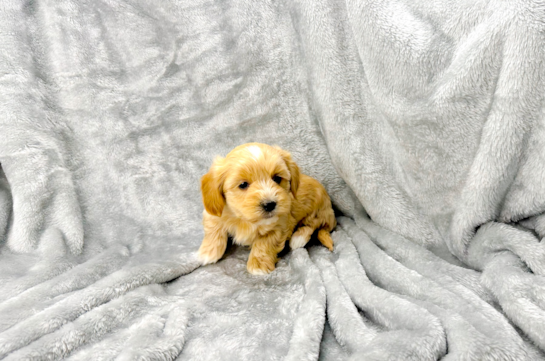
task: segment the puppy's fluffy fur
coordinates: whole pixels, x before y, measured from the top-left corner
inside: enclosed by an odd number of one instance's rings
[[[323,186],[316,180],[306,175],[302,174],[290,154],[280,148],[258,143],[249,143],[237,147],[224,158],[216,158],[208,173],[201,178],[201,188],[204,206],[203,221],[205,235],[199,251],[199,257],[203,264],[215,263],[222,257],[226,249],[228,235],[232,236],[235,243],[252,247],[246,267],[250,273],[258,275],[268,273],[274,270],[278,254],[284,247],[286,241],[290,239],[290,247],[293,249],[305,246],[317,228],[317,238],[327,249],[333,250],[333,243],[329,233],[336,227],[336,221],[329,196]]]

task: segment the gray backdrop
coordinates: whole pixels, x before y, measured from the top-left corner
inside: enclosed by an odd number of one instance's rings
[[[250,0],[171,1],[63,0],[21,1],[3,0],[0,15],[0,359],[151,360],[541,360],[545,349],[545,200],[545,4],[539,0],[428,1]],[[276,144],[290,151],[303,171],[324,183],[339,214],[333,254],[317,245],[284,254],[275,272],[263,278],[246,273],[247,249],[232,246],[219,264],[199,268],[195,253],[202,239],[200,180],[216,155],[225,155],[233,146],[252,141]]]

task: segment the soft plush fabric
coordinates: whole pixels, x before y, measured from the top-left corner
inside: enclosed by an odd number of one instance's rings
[[[0,359],[164,360],[545,360],[545,190],[545,2],[538,0],[429,1],[425,0],[257,0],[130,0],[2,0],[0,14]],[[339,215],[333,254],[314,241],[302,250],[284,251],[275,271],[267,276],[252,276],[246,272],[247,248],[231,246],[219,264],[201,267],[194,253],[202,241],[200,179],[216,156],[250,140],[278,145],[291,152],[303,171],[323,182]]]

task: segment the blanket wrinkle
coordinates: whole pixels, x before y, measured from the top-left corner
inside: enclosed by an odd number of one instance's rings
[[[311,253],[311,258],[321,271],[322,278],[326,287],[326,293],[329,295],[336,295],[336,297],[327,299],[327,310],[328,320],[337,342],[351,353],[353,353],[366,346],[375,335],[376,331],[368,327],[364,323],[357,310],[346,291],[342,286],[332,262],[317,251],[312,250],[316,252]]]
[[[485,0],[473,2],[386,0],[271,1],[225,0],[172,1],[128,0],[88,1],[60,0],[27,1],[4,0],[0,15],[0,170],[0,359],[5,360],[297,360],[545,360],[545,213],[545,53],[544,8],[541,0]],[[283,252],[275,271],[259,278],[246,272],[248,249],[231,245],[220,262],[202,268],[195,255],[202,239],[200,179],[215,158],[246,142],[262,142],[288,149],[303,172],[319,180],[330,194],[338,219],[332,254],[312,240],[306,248]]]
[[[387,257],[386,261],[389,265],[388,270],[378,270],[372,269],[367,272],[374,282],[380,282],[380,284],[388,284],[390,288],[398,293],[405,294],[418,299],[431,300],[426,289],[435,289],[434,294],[445,294],[434,302],[450,310],[455,310],[463,314],[468,318],[468,322],[475,322],[478,328],[482,328],[485,335],[501,327],[504,333],[514,332],[506,320],[491,306],[471,292],[465,292],[465,287],[458,285],[449,285],[446,280],[442,280],[437,277],[428,277],[414,270],[406,269],[404,263],[399,263],[381,250],[370,240],[366,233],[355,228],[353,224],[348,224],[349,235],[357,236],[360,241],[356,246],[365,267],[369,264],[380,262],[380,258]],[[393,274],[397,269],[405,269],[404,276],[394,280]]]
[[[297,319],[295,320],[288,353],[284,359],[290,361],[316,360],[319,355],[319,347],[324,326],[325,318],[326,291],[323,284],[318,268],[314,265],[310,259],[307,251],[302,249],[298,249],[293,251],[293,256],[290,260],[295,272],[302,274],[304,278],[305,293],[297,314]]]
[[[87,262],[79,265],[70,264],[61,264],[63,266],[56,276],[37,284],[30,285],[26,284],[27,289],[19,293],[9,293],[9,285],[5,285],[5,290],[8,291],[8,295],[0,305],[0,313],[7,315],[2,321],[0,330],[3,331],[30,316],[37,311],[41,311],[49,306],[51,302],[57,302],[71,293],[80,290],[84,289],[124,266],[127,261],[126,247],[112,247],[111,249],[91,259]],[[41,269],[40,272],[49,273],[52,271]]]
[[[133,289],[155,282],[159,283],[164,282],[189,272],[198,266],[194,261],[183,264],[176,263],[166,264],[144,264],[138,267],[120,270],[111,274],[86,288],[81,292],[74,293],[41,311],[26,318],[9,328],[0,334],[0,357],[4,356],[16,349],[28,344],[41,337],[55,331],[67,323],[80,318],[79,316],[85,315],[98,306],[120,296]]]
[[[364,347],[371,350],[360,355],[370,358],[375,352],[377,359],[384,358],[380,353],[381,348],[387,351],[397,349],[397,345],[401,344],[406,351],[402,353],[405,359],[412,359],[417,360],[438,358],[446,352],[446,345],[443,330],[438,319],[424,309],[404,300],[373,285],[366,276],[365,271],[361,266],[355,269],[351,266],[358,257],[356,249],[348,239],[342,236],[338,237],[337,250],[341,255],[335,263],[344,286],[355,305],[373,321],[385,328],[384,332],[379,332],[373,339],[370,346]],[[395,310],[391,315],[389,310]],[[394,357],[393,353],[388,357]]]

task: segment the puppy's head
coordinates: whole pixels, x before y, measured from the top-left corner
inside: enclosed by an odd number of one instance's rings
[[[290,154],[280,148],[258,143],[248,143],[234,149],[224,158],[217,158],[208,172],[201,178],[201,189],[205,208],[208,213],[220,217],[226,205],[238,217],[250,222],[257,222],[290,212],[291,206],[290,192],[295,198],[299,184],[300,171]]]

